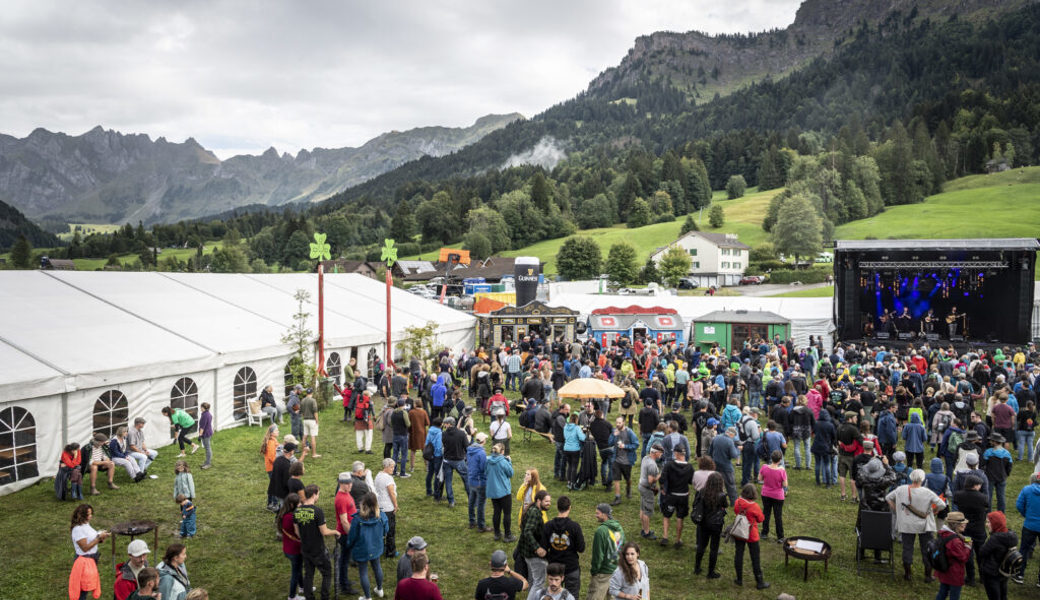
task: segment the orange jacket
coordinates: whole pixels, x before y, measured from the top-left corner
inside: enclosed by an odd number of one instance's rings
[[[70,574],[68,591],[70,600],[78,600],[82,591],[92,591],[95,599],[100,597],[100,578],[96,563],[93,558],[85,556],[79,556],[74,563],[72,570]]]
[[[265,472],[271,472],[273,468],[273,463],[277,456],[277,451],[278,443],[277,439],[270,439],[267,443],[264,454]]]

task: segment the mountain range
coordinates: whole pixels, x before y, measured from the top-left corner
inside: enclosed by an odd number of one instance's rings
[[[94,223],[169,222],[211,215],[249,205],[276,206],[320,200],[422,156],[445,156],[524,116],[512,114],[483,116],[467,128],[429,127],[385,133],[358,147],[302,150],[294,156],[270,148],[260,155],[238,155],[222,161],[191,137],[180,144],[142,134],[126,134],[97,127],[77,137],[38,128],[22,139],[0,134],[0,198],[35,220]]]

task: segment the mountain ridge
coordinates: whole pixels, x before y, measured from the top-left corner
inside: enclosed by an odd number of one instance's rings
[[[449,154],[524,116],[514,113],[503,115],[485,115],[466,128],[431,126],[384,133],[357,147],[301,149],[295,156],[271,148],[258,155],[238,155],[222,160],[191,137],[182,142],[171,142],[160,136],[153,141],[148,134],[118,132],[99,125],[77,136],[36,127],[25,139],[0,133],[0,195],[30,218],[102,223],[174,221],[214,214],[251,204],[278,205],[319,201],[416,158]]]

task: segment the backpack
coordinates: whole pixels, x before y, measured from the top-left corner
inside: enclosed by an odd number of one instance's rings
[[[422,455],[424,461],[432,461],[435,457],[435,450],[434,445],[430,442],[426,442],[423,448]]]
[[[633,392],[627,392],[621,401],[621,407],[626,409],[630,408],[633,404]]]
[[[738,431],[738,439],[742,442],[749,441],[749,437],[746,428],[749,421],[754,419],[750,416],[746,415],[742,417],[738,423],[739,424]]]
[[[750,534],[750,525],[749,521],[744,513],[738,513],[735,518],[733,523],[725,530],[726,540],[736,539],[744,541],[747,540]]]
[[[356,400],[354,411],[356,420],[361,421],[365,420],[366,416],[366,411],[370,408],[371,404],[369,400],[364,396],[362,396]]]
[[[924,554],[924,558],[926,565],[939,572],[948,572],[950,565],[946,550],[947,544],[959,536],[954,535],[946,536],[937,535],[928,541],[925,546]]]
[[[1017,546],[1008,549],[1000,563],[999,568],[999,573],[1005,577],[1010,577],[1018,574],[1022,572],[1022,568],[1025,561]]]
[[[963,432],[953,431],[950,436],[947,443],[946,452],[947,455],[957,456],[957,448],[964,442],[964,436]]]

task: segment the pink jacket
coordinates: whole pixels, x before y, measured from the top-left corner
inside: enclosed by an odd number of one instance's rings
[[[814,388],[808,391],[806,395],[806,401],[807,405],[812,411],[815,419],[819,419],[820,414],[823,404],[823,396]]]

